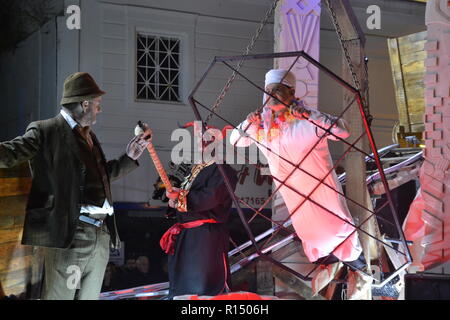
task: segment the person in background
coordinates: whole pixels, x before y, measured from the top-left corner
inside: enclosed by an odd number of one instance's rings
[[[118,279],[117,274],[118,276],[117,266],[112,262],[108,262],[105,272],[101,292],[113,291],[114,290],[118,289],[118,286],[117,281]]]

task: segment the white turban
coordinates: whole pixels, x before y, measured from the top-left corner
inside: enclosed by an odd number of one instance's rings
[[[266,73],[265,78],[265,85],[267,88],[267,85],[275,83],[280,83],[285,85],[291,88],[295,88],[296,86],[296,80],[295,75],[291,72],[287,70],[281,69],[273,69]]]

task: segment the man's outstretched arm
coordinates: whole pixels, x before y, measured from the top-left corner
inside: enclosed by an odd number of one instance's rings
[[[327,138],[333,140],[339,140],[337,137],[344,139],[349,138],[350,134],[347,123],[344,119],[333,116],[316,110],[313,110],[309,118],[313,123],[318,125],[316,131],[319,136],[323,135],[325,129],[329,130],[331,134],[327,135]]]
[[[37,123],[33,122],[28,126],[24,135],[23,136],[19,136],[12,140],[0,143],[0,168],[9,168],[14,167],[33,158],[36,155],[40,148],[41,142],[39,131]]]
[[[350,134],[347,123],[344,119],[333,116],[322,112],[299,105],[292,108],[292,114],[296,117],[300,119],[306,119],[317,125],[316,132],[318,136],[322,136],[325,132],[325,130],[329,130],[330,134],[327,135],[327,138],[334,140],[339,140],[337,137],[344,139],[348,138]]]

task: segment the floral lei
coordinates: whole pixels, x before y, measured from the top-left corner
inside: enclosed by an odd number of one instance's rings
[[[291,108],[296,105],[297,105],[297,101],[294,101],[290,106],[290,108],[286,108],[282,111],[278,113],[271,111],[270,114],[270,119],[263,120],[261,123],[257,133],[257,140],[260,142],[265,139],[270,142],[274,139],[279,136],[281,131],[284,126],[289,125],[294,122],[297,118],[292,115]],[[264,122],[269,125],[266,127],[264,126]]]

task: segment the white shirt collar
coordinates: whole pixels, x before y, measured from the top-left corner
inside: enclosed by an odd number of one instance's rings
[[[79,124],[67,113],[67,112],[62,109],[61,109],[60,113],[72,129],[75,129],[73,128]]]

